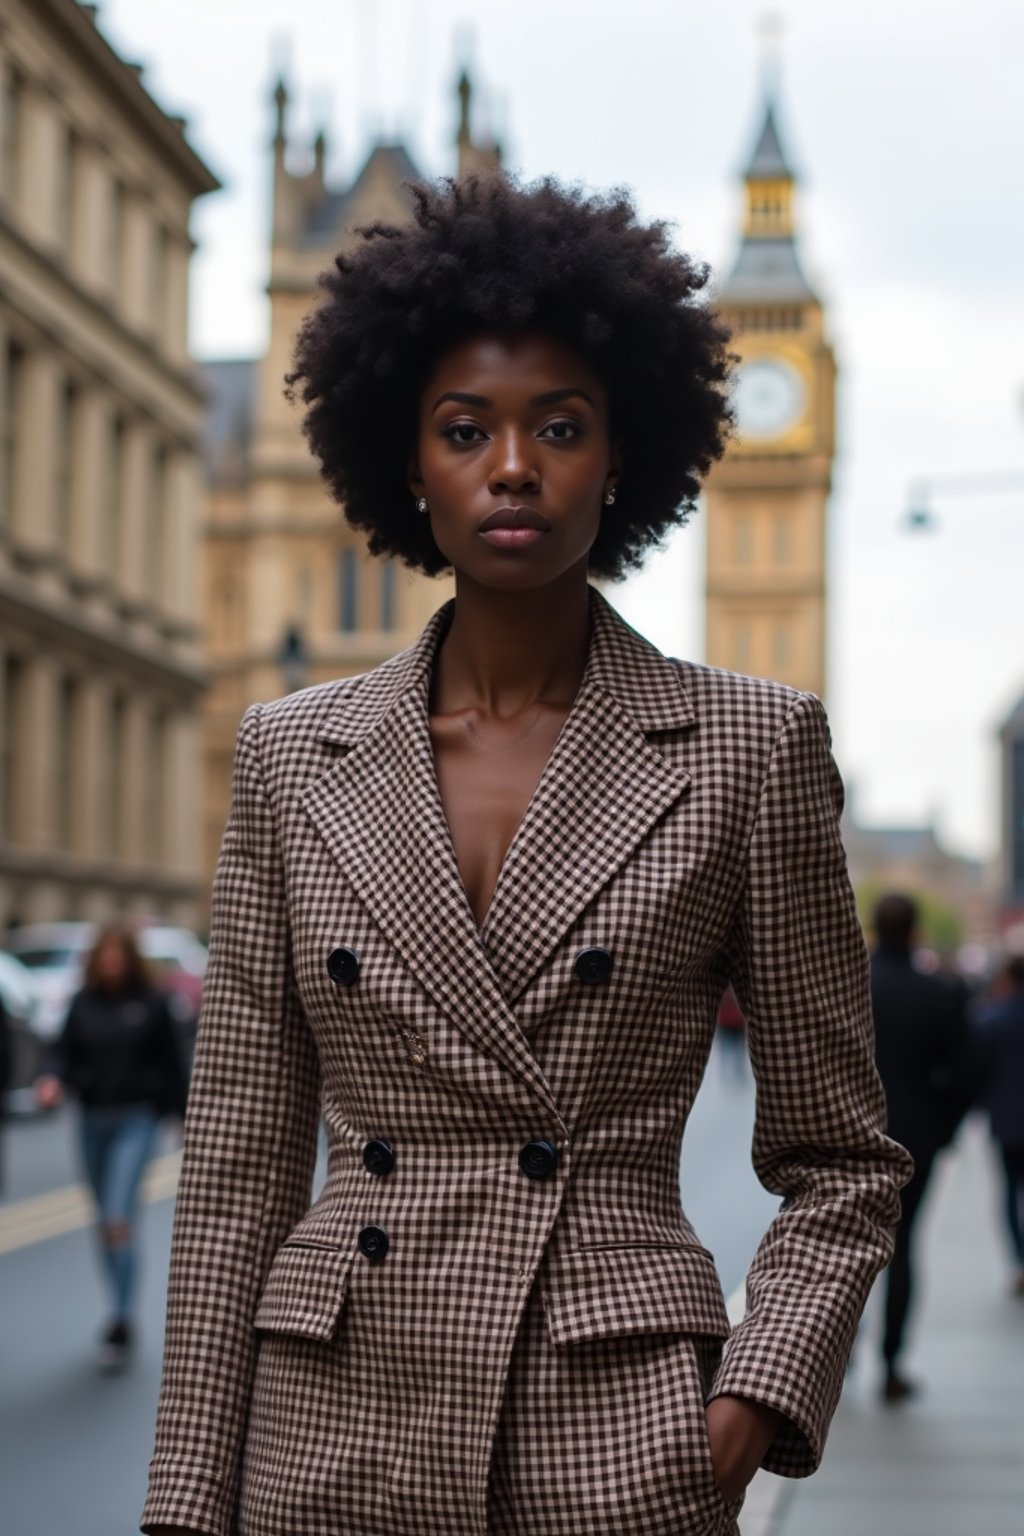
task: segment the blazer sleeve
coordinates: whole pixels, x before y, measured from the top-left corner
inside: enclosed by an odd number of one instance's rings
[[[164,1365],[154,1453],[141,1529],[165,1525],[221,1536],[235,1529],[239,1471],[255,1357],[254,1309],[274,1251],[310,1204],[319,1110],[319,1068],[313,1037],[296,995],[291,968],[284,878],[274,818],[260,766],[261,706],[252,706],[241,723],[236,749],[232,803],[214,882],[211,944],[185,1128],[185,1147],[172,1242]]]
[[[733,945],[733,982],[747,1021],[757,1097],[752,1159],[761,1184],[784,1199],[755,1256],[747,1278],[746,1313],[728,1341],[710,1394],[752,1398],[779,1410],[785,1421],[763,1464],[774,1473],[800,1477],[816,1470],[840,1392],[857,1325],[872,1282],[890,1258],[899,1209],[898,1189],[909,1178],[913,1163],[903,1149],[884,1135],[885,1100],[875,1067],[868,961],[849,882],[839,826],[844,791],[831,752],[823,706],[814,695],[798,694],[788,710],[763,783],[750,846],[747,885]]]

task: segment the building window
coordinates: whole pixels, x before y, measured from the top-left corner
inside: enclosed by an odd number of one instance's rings
[[[18,198],[20,169],[23,93],[23,82],[18,74],[8,68],[3,87],[2,118],[0,129],[2,136],[2,161],[0,167],[3,183],[3,193],[12,203]]]
[[[144,590],[149,599],[159,604],[164,596],[165,580],[164,567],[167,554],[168,534],[167,493],[168,471],[168,456],[165,444],[157,444],[153,451],[148,491],[149,509],[147,536],[143,552],[144,566]]]
[[[124,253],[125,239],[125,189],[120,180],[115,178],[110,182],[107,258],[108,286],[116,304],[121,302],[121,291],[125,273]]]
[[[2,374],[0,381],[0,525],[9,525],[14,521],[13,510],[17,480],[18,422],[23,382],[24,352],[15,342],[9,340],[0,355]]]
[[[167,793],[168,785],[167,758],[169,743],[168,720],[166,711],[159,709],[152,718],[150,728],[150,748],[146,788],[148,799],[145,832],[147,857],[152,864],[158,865],[163,861],[165,853],[165,829],[167,817]]]
[[[19,744],[26,740],[25,733],[20,729],[25,675],[23,660],[18,656],[9,653],[4,659],[0,708],[0,813],[1,820],[0,833],[4,840],[13,843],[18,842],[18,771],[15,756]]]
[[[107,832],[107,855],[116,859],[124,855],[126,837],[124,796],[127,782],[125,761],[126,743],[126,707],[124,697],[116,693],[111,700],[109,721],[110,725],[109,738],[107,745],[108,776],[107,789],[108,793],[106,822]]]
[[[214,591],[213,611],[211,629],[211,639],[214,644],[226,645],[232,643],[237,637],[239,629],[239,589],[235,581],[229,576],[217,581]]]
[[[783,623],[777,623],[773,626],[772,637],[772,658],[773,668],[781,671],[789,667],[790,657],[789,632],[788,626]]]
[[[789,515],[784,513],[776,516],[773,521],[773,561],[776,566],[786,566],[791,560],[791,521]]]
[[[108,448],[105,549],[108,579],[116,581],[118,569],[118,560],[123,532],[124,462],[126,447],[126,429],[124,420],[119,413],[115,413],[111,420]]]
[[[738,671],[748,671],[751,665],[752,647],[751,621],[744,619],[734,621],[732,643],[732,667]]]
[[[54,744],[57,781],[56,787],[57,795],[55,823],[57,845],[62,851],[71,848],[74,842],[74,798],[76,777],[80,762],[75,739],[75,721],[78,698],[78,687],[74,679],[65,675],[60,682],[57,705],[58,713]]]
[[[302,620],[309,621],[312,616],[314,601],[314,590],[313,573],[309,566],[304,565],[299,570],[297,577],[297,611]]]
[[[79,150],[78,136],[70,125],[66,125],[61,137],[56,180],[56,194],[57,200],[55,223],[58,240],[66,260],[72,257],[75,243],[76,181]]]
[[[385,632],[394,630],[396,626],[396,579],[395,566],[393,560],[386,560],[381,567],[380,608],[380,629]]]
[[[74,381],[66,378],[60,391],[57,429],[54,446],[55,452],[55,535],[59,549],[66,557],[71,540],[71,511],[74,477],[74,442],[78,405],[78,391]]]
[[[733,527],[733,553],[734,563],[738,565],[749,565],[753,559],[753,518],[747,513],[737,513],[734,518]]]
[[[161,343],[166,344],[169,327],[168,279],[169,267],[168,255],[169,239],[167,231],[163,225],[157,223],[152,229],[150,262],[149,307],[148,321],[151,332]]]
[[[338,629],[345,633],[355,632],[358,627],[358,556],[352,548],[345,548],[339,552],[338,569]]]

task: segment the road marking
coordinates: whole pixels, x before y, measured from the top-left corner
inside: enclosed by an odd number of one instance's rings
[[[74,1184],[0,1209],[0,1255],[94,1224],[95,1209],[88,1187]],[[174,1196],[177,1186],[182,1154],[179,1150],[154,1159],[143,1178],[142,1198],[147,1204]]]

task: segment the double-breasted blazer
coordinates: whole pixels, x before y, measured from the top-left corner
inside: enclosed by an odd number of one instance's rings
[[[461,883],[435,777],[427,715],[432,663],[453,605],[440,609],[413,647],[365,675],[317,687],[247,711],[238,736],[232,806],[215,882],[211,961],[201,1019],[172,1252],[165,1364],[145,1526],[169,1523],[222,1536],[482,1536],[500,1529],[595,1536],[733,1531],[735,1513],[715,1494],[703,1429],[704,1397],[730,1392],[774,1406],[785,1418],[765,1465],[799,1477],[817,1466],[866,1291],[888,1257],[909,1158],[883,1134],[884,1105],[873,1063],[867,965],[837,829],[842,793],[819,700],[780,685],[664,658],[592,592],[590,650],[581,687],[506,859],[483,928],[477,928]],[[746,1013],[758,1094],[753,1160],[760,1179],[782,1202],[749,1270],[746,1317],[731,1330],[715,1265],[679,1205],[680,1140],[709,1055],[719,1000],[731,981]],[[532,1488],[538,1514],[504,1526],[487,1491],[499,1453],[503,1487]],[[329,1141],[326,1183],[310,1205],[319,1118]]]

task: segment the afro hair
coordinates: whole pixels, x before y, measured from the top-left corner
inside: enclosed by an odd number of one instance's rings
[[[629,193],[592,194],[547,178],[526,187],[501,174],[410,186],[414,213],[407,225],[369,225],[354,253],[339,255],[320,281],[327,295],[306,317],[298,337],[288,393],[305,404],[303,427],[327,485],[351,525],[365,532],[372,554],[393,556],[433,576],[449,565],[432,537],[428,519],[415,515],[407,480],[408,462],[414,453],[420,394],[442,354],[472,334],[542,331],[575,348],[608,389],[612,437],[621,445],[623,468],[614,517],[604,517],[588,563],[593,574],[614,579],[640,564],[646,550],[692,514],[702,478],[723,451],[730,426],[728,329],[703,297],[709,269],[672,248],[665,222],[641,223]]]

